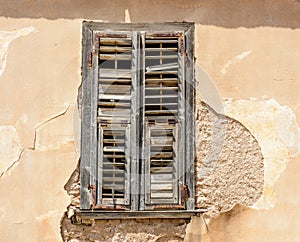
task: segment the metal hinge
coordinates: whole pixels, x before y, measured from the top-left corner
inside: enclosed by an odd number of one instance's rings
[[[182,185],[181,188],[181,201],[185,203],[188,199],[189,198],[189,194],[188,185]]]
[[[90,51],[88,62],[88,66],[91,67],[93,66],[93,56],[97,56],[98,54],[96,50],[95,50],[91,52]]]
[[[91,51],[89,57],[88,62],[88,66],[91,67],[92,67],[93,51],[92,53]]]
[[[184,39],[184,35],[181,35],[179,39],[180,43],[180,50],[179,50],[181,55],[184,56],[186,56],[185,48]]]

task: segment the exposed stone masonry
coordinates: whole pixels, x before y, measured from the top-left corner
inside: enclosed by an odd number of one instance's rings
[[[207,216],[214,216],[220,213],[230,210],[234,205],[239,204],[249,206],[256,202],[261,195],[263,190],[263,178],[264,174],[263,157],[258,143],[249,131],[239,122],[226,116],[218,114],[203,102],[197,105],[196,126],[196,138],[197,142],[196,155],[196,206],[199,208],[208,208]],[[71,203],[61,222],[61,233],[64,241],[147,241],[183,241],[186,233],[186,227],[190,220],[178,219],[148,219],[114,220],[97,220],[88,225],[79,225],[73,224],[75,208],[80,206],[79,161],[77,167],[66,184],[65,189],[68,193],[71,199]]]
[[[244,127],[241,123],[224,115],[218,114],[204,103],[198,106],[196,121],[196,138],[197,142],[196,149],[196,206],[200,208],[207,208],[210,214],[216,214],[230,210],[234,205],[238,204],[250,206],[256,202],[263,193],[264,177],[264,164],[260,146],[248,129]]]

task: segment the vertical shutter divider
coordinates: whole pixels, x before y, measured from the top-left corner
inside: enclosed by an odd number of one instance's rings
[[[185,167],[186,160],[185,156],[186,148],[185,142],[186,138],[186,125],[182,125],[190,121],[185,119],[185,105],[186,101],[185,94],[185,61],[184,63],[185,57],[185,43],[184,34],[178,38],[178,90],[178,135],[178,146],[177,145],[178,153],[178,160],[181,161],[185,161],[185,162],[178,162],[177,166],[178,168],[178,181],[177,183],[180,188],[185,182],[185,177],[186,167]],[[182,196],[181,191],[183,189],[179,189],[178,192],[178,203],[181,204],[185,201],[181,201]],[[183,145],[179,145],[180,144],[185,144]]]
[[[81,131],[81,153],[80,176],[80,182],[81,186],[80,193],[80,208],[85,210],[91,208],[91,204],[89,187],[90,181],[90,173],[91,159],[90,148],[89,141],[90,143],[91,119],[90,113],[91,109],[91,94],[92,72],[92,68],[88,66],[91,50],[92,52],[92,38],[93,36],[92,31],[87,25],[83,25],[83,48],[82,53],[83,57],[82,64],[82,69],[84,70],[82,73],[82,118]]]
[[[172,131],[174,137],[173,148],[174,157],[173,172],[174,170],[173,179],[173,201],[174,203],[178,203],[178,194],[179,188],[178,190],[179,184],[179,179],[180,179],[179,175],[180,175],[178,171],[179,169],[178,159],[180,154],[178,151],[179,147],[178,137],[178,133],[180,130],[178,129],[178,125],[176,124]]]
[[[98,130],[98,173],[97,182],[98,180],[97,187],[97,206],[101,205],[102,201],[102,195],[103,171],[103,130],[101,126],[102,125],[99,125]]]
[[[139,166],[138,162],[139,158],[138,149],[139,151],[138,144],[138,140],[139,134],[138,125],[137,121],[138,121],[138,73],[138,48],[139,50],[138,44],[139,40],[138,39],[138,33],[133,31],[132,36],[132,77],[131,84],[132,82],[131,105],[131,135],[130,133],[131,147],[130,153],[131,155],[131,179],[130,183],[134,185],[131,186],[131,208],[134,212],[138,210],[139,198],[139,174],[138,176],[139,170]]]
[[[140,179],[141,177],[140,186],[140,210],[145,210],[146,191],[145,187],[147,183],[147,179],[148,179],[145,169],[146,164],[145,164],[147,157],[144,151],[145,151],[146,142],[146,129],[145,125],[146,125],[144,114],[145,110],[145,99],[144,101],[145,93],[145,39],[145,33],[143,30],[139,35],[139,71],[138,69],[139,75],[139,84],[140,96],[139,94],[140,107],[139,105],[140,110],[139,115],[140,113],[140,140],[139,147],[141,148],[140,151],[141,158],[140,159],[141,162],[140,167]]]
[[[125,159],[125,171],[126,169],[125,176],[125,181],[124,188],[125,186],[124,193],[124,203],[125,205],[129,205],[130,203],[130,199],[131,181],[130,183],[131,175],[131,165],[130,152],[131,148],[130,141],[130,130],[129,126],[127,126],[125,132],[125,143],[124,147]]]
[[[98,167],[97,156],[98,156],[97,151],[98,142],[97,135],[98,132],[97,125],[98,90],[98,70],[99,38],[94,32],[93,35],[93,39],[94,43],[93,44],[92,59],[93,67],[92,65],[93,71],[93,75],[91,89],[91,128],[90,141],[91,163],[91,178],[90,183],[91,195],[91,199],[93,206],[97,203],[95,195],[95,191],[97,184],[97,165]]]
[[[146,122],[145,125],[145,150],[144,148],[145,156],[144,164],[145,168],[145,202],[146,204],[150,204],[151,202],[151,178],[150,167],[151,143],[150,144],[151,138],[151,128]]]
[[[186,123],[186,153],[185,151],[186,166],[185,170],[186,174],[186,183],[188,186],[189,200],[188,198],[186,210],[194,210],[195,206],[195,201],[194,197],[195,193],[194,174],[195,149],[194,134],[194,91],[195,91],[194,86],[194,26],[191,26],[186,32],[186,42],[185,46],[186,50],[186,55],[185,59],[186,65],[185,79],[186,85],[186,89],[185,93],[186,97],[186,113],[185,117]]]

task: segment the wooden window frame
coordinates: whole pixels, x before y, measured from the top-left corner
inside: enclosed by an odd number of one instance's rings
[[[81,139],[80,190],[80,208],[77,212],[82,216],[102,219],[113,218],[152,217],[188,217],[196,212],[195,208],[194,159],[195,155],[194,126],[194,23],[158,23],[136,24],[119,24],[88,22],[83,22],[82,45],[82,106]],[[97,114],[98,96],[98,71],[99,37],[119,36],[123,37],[130,35],[132,39],[132,54],[135,59],[132,81],[132,85],[137,87],[139,81],[144,81],[145,74],[143,66],[145,58],[144,46],[140,52],[139,46],[144,45],[145,36],[166,38],[171,36],[179,38],[178,52],[180,76],[181,90],[181,107],[183,114],[179,129],[183,130],[179,136],[178,142],[180,142],[178,149],[181,159],[178,177],[178,197],[175,204],[147,205],[145,201],[147,200],[145,181],[147,181],[145,174],[146,167],[145,156],[145,144],[144,139],[146,123],[138,110],[133,110],[134,115],[130,125],[130,151],[131,181],[139,181],[128,186],[127,197],[129,206],[104,206],[97,203],[100,193],[97,189],[99,176],[97,165],[101,156],[101,147],[98,136]],[[138,89],[132,92],[133,109],[137,108],[137,102],[143,106],[144,96],[140,94]],[[139,146],[143,147],[141,152]]]

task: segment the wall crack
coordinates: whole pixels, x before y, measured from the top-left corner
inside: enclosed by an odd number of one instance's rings
[[[27,148],[31,150],[36,150],[38,146],[37,144],[38,136],[38,132],[41,127],[50,122],[66,114],[68,111],[71,105],[72,104],[68,104],[67,108],[62,112],[48,119],[36,126],[34,130],[34,134],[33,147]]]
[[[0,174],[0,178],[4,177],[6,174],[13,170],[16,165],[17,167],[18,162],[19,163],[22,156],[22,155],[26,149],[25,147],[24,149],[22,149],[17,160],[16,160],[4,171]]]

